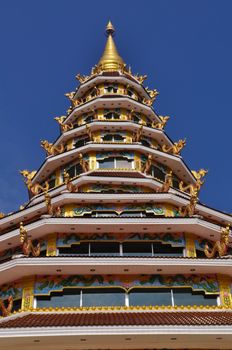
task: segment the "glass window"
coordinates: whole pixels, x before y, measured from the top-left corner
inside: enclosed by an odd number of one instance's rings
[[[91,140],[87,137],[83,138],[81,138],[80,140],[80,138],[75,140],[74,143],[74,147],[76,148],[84,146],[86,143],[90,141]]]
[[[93,212],[91,216],[94,217],[116,217],[118,216],[117,213],[116,213],[113,211],[100,211],[98,212]]]
[[[54,175],[51,176],[48,180],[49,188],[51,188],[55,187],[56,177],[55,173]]]
[[[114,168],[114,158],[110,158],[112,157],[101,160],[98,161],[99,165],[100,170],[102,168]]]
[[[59,250],[59,255],[88,255],[89,251],[89,243],[83,242],[84,243],[76,244],[71,245],[71,247],[60,247]]]
[[[126,211],[128,212],[122,212],[120,215],[120,217],[145,217],[146,215],[146,213],[145,212],[141,212],[137,211],[138,212],[134,211],[130,211],[132,212]]]
[[[152,254],[152,250],[151,243],[143,242],[126,242],[124,243],[123,244],[123,255],[126,256],[151,256]]]
[[[132,161],[127,159],[128,158],[124,158],[118,157],[120,158],[116,158],[116,168],[132,168]]]
[[[167,288],[143,288],[145,289],[134,288],[129,294],[129,302],[130,306],[137,306],[148,305],[146,306],[153,305],[151,306],[160,305],[172,305],[171,298],[171,289]]]
[[[183,248],[181,247],[173,247],[169,244],[163,244],[160,242],[155,242],[157,243],[153,243],[153,250],[154,256],[183,256]]]
[[[37,296],[37,308],[54,307],[79,307],[80,305],[80,290],[75,288],[71,289],[72,288],[68,289],[68,288],[63,290],[63,292],[53,292],[52,291],[51,296]]]
[[[210,295],[204,294],[204,292],[197,291],[193,291],[189,288],[174,288],[173,291],[174,301],[175,305],[217,305],[217,295]]]
[[[151,170],[153,178],[154,177],[160,179],[160,180],[165,181],[165,176],[166,174],[159,168],[155,166],[152,166]]]
[[[66,172],[70,175],[70,178],[76,177],[77,176],[83,172],[82,169],[81,165],[79,163],[74,165],[73,165],[69,167],[65,168]]]
[[[92,289],[87,289],[83,290],[83,305],[84,307],[91,306],[124,306],[125,304],[125,291],[121,289],[117,288],[98,288],[94,289],[90,288]]]
[[[86,124],[92,122],[94,119],[93,115],[91,115],[87,116],[84,120],[84,124],[85,122]]]
[[[106,256],[110,255],[119,256],[120,252],[119,251],[119,243],[115,242],[91,242],[90,245],[90,255],[97,255]]]
[[[108,134],[103,136],[103,141],[107,141],[116,142],[124,141],[123,135],[122,137],[120,134]]]

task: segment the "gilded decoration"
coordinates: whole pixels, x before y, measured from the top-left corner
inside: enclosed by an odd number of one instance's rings
[[[72,123],[68,124],[64,124],[64,122],[67,117],[65,116],[59,116],[61,117],[56,117],[54,118],[58,123],[60,125],[61,129],[62,132],[66,132],[72,129],[73,129],[74,125]]]
[[[219,282],[220,290],[220,295],[221,305],[227,307],[232,307],[231,287],[231,279],[229,276],[221,275],[219,274],[217,277]]]
[[[168,145],[163,145],[162,147],[162,151],[168,153],[170,153],[174,155],[179,155],[181,151],[184,147],[186,144],[186,140],[184,139],[183,141],[182,139],[177,142],[175,142],[172,146],[168,147],[166,146]]]
[[[170,118],[169,116],[159,116],[159,117],[161,121],[162,122],[155,123],[157,122],[153,122],[152,124],[152,127],[155,128],[162,130],[163,130],[167,123]]]
[[[58,276],[38,276],[35,283],[34,290],[34,295],[47,295],[54,291],[61,291],[65,288],[85,287],[85,288],[92,287],[120,287],[128,291],[134,287],[190,287],[194,290],[201,290],[208,294],[219,294],[219,285],[215,275],[206,276],[200,275],[169,275],[171,276],[163,275],[60,275]]]
[[[225,256],[227,253],[228,248],[229,244],[230,225],[231,224],[229,224],[225,227],[227,228],[221,228],[221,236],[219,241],[215,242],[211,250],[207,242],[205,245],[204,250],[205,255],[209,258],[213,258],[218,254],[219,257]]]
[[[191,217],[195,214],[197,202],[198,202],[198,199],[196,195],[192,195],[190,198],[190,199],[189,203],[185,206],[179,208],[179,212],[181,217]]]
[[[47,181],[45,181],[44,186],[43,186],[38,183],[35,183],[33,186],[32,180],[34,177],[36,173],[36,171],[33,171],[31,172],[27,170],[24,170],[20,171],[20,173],[24,178],[24,181],[28,189],[33,195],[37,195],[42,192],[45,192],[49,190],[49,185]]]
[[[23,286],[22,301],[22,305],[21,307],[23,311],[26,311],[32,308],[33,308],[34,296],[34,278],[26,278],[23,282]]]
[[[63,153],[65,151],[65,147],[63,143],[59,144],[61,145],[55,146],[51,143],[50,143],[46,140],[42,140],[41,143],[42,148],[44,148],[47,154],[47,156],[55,156],[55,155]]]
[[[24,222],[20,222],[20,229],[19,227],[20,235],[20,241],[22,244],[22,250],[24,255],[28,257],[31,255],[35,257],[41,256],[40,255],[41,249],[40,242],[38,242],[35,246],[32,241],[32,240],[28,238],[27,230],[24,228],[23,223]]]
[[[153,192],[155,191],[148,187],[137,186],[133,185],[119,185],[101,184],[95,183],[97,184],[92,184],[81,186],[80,187],[79,191],[88,192],[100,192],[105,193],[103,192],[114,193],[155,193]]]

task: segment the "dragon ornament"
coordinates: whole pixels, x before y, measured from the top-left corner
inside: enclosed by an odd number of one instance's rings
[[[62,133],[63,132],[66,132],[72,129],[74,128],[72,127],[74,127],[72,123],[68,124],[63,124],[63,123],[66,118],[66,116],[59,116],[61,117],[56,117],[54,118],[59,124],[61,128]]]
[[[51,196],[47,193],[49,192],[45,192],[44,199],[45,197],[45,203],[47,210],[47,214],[51,216],[60,217],[61,215],[61,210],[60,206],[56,206],[58,207],[54,208],[51,202]]]
[[[206,243],[204,248],[204,252],[207,258],[212,258],[216,256],[218,254],[219,257],[222,257],[226,255],[228,249],[229,243],[230,225],[229,223],[225,228],[221,228],[221,236],[219,241],[216,241],[212,249],[210,249],[208,244]]]
[[[13,307],[13,297],[11,296],[9,296],[7,300],[8,302],[7,308],[5,305],[4,301],[1,298],[0,301],[0,310],[3,317],[6,317],[10,315],[12,311]]]
[[[149,154],[147,159],[145,163],[142,168],[142,172],[146,174],[146,176],[149,172],[152,165],[152,156],[153,155]]]
[[[192,217],[195,213],[196,205],[198,201],[198,198],[196,194],[195,194],[190,197],[190,203],[185,206],[179,208],[179,212],[181,217]]]
[[[154,128],[156,128],[162,130],[163,130],[165,126],[167,123],[167,121],[171,118],[168,116],[159,116],[159,117],[161,121],[162,122],[154,123],[153,121],[152,126]]]
[[[71,181],[69,173],[64,169],[63,175],[64,179],[64,183],[66,184],[66,187],[69,192],[74,193],[78,192],[78,186],[74,185]]]
[[[33,195],[37,195],[42,192],[48,191],[49,189],[49,184],[46,180],[45,182],[45,185],[43,186],[38,183],[32,184],[32,180],[34,177],[36,173],[36,171],[29,172],[28,170],[23,170],[19,172],[24,178],[25,179],[24,181],[28,189]]]
[[[86,76],[88,75],[84,76],[86,75],[82,75],[78,73],[76,76],[76,78],[81,84],[87,81],[91,76]]]
[[[205,181],[204,179],[203,181],[201,180],[208,172],[208,170],[200,169],[201,170],[197,171],[192,170],[191,172],[194,176],[196,180],[197,180],[195,185],[191,184],[190,184],[186,186],[183,185],[183,181],[180,181],[179,185],[179,189],[184,192],[190,192],[188,193],[192,196],[194,195],[198,195],[198,194],[201,188]]]
[[[81,152],[78,156],[79,162],[82,168],[83,173],[84,172],[88,172],[89,170],[89,166],[88,162],[84,159],[82,154]]]
[[[144,125],[140,126],[140,128],[133,134],[132,139],[133,142],[140,142],[141,137],[143,132],[143,126]]]
[[[182,139],[177,142],[175,142],[173,146],[168,147],[165,145],[162,146],[162,151],[164,151],[166,153],[170,153],[174,155],[179,155],[181,151],[184,147],[186,144],[186,140],[184,139],[183,141]]]
[[[143,75],[135,74],[136,75],[131,74],[133,78],[139,82],[141,84],[147,79],[147,75]]]
[[[55,155],[63,153],[65,149],[65,147],[63,143],[57,146],[55,146],[51,143],[50,143],[46,140],[42,140],[41,143],[42,148],[44,148],[47,154],[47,156],[55,156]]]
[[[35,247],[33,244],[32,240],[28,238],[27,230],[24,228],[23,223],[24,222],[20,222],[20,229],[19,227],[20,233],[20,240],[22,244],[22,248],[23,254],[27,257],[29,257],[31,255],[35,257],[36,257],[40,256],[41,248],[39,242]]]
[[[155,89],[151,90],[150,91],[147,87],[146,90],[149,95],[151,99],[155,99],[159,94],[159,92]]]

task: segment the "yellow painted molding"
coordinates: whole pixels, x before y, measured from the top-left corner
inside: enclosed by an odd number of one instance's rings
[[[195,238],[195,236],[194,235],[189,233],[185,233],[186,249],[186,256],[190,258],[195,258],[196,256]]]
[[[225,307],[231,308],[232,306],[231,287],[231,279],[229,276],[223,275],[218,274],[217,277],[219,283],[220,291],[220,295],[221,305]]]
[[[56,233],[51,233],[53,234],[48,235],[47,240],[47,245],[46,256],[56,256],[57,254],[57,250],[56,241],[57,237]]]
[[[25,278],[23,282],[23,286],[22,301],[22,307],[21,305],[22,311],[26,311],[33,307],[34,299],[34,277],[29,277],[31,278]]]

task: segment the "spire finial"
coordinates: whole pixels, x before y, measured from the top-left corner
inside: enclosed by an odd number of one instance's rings
[[[112,21],[109,21],[106,27],[106,33],[109,37],[109,35],[113,35],[115,31],[114,27],[111,22]]]
[[[112,21],[109,21],[106,27],[106,33],[108,37],[107,40],[105,48],[102,56],[98,64],[98,67],[102,69],[104,71],[116,71],[122,69],[124,69],[125,65],[124,61],[123,60],[118,53],[117,49],[114,42],[113,37],[115,30],[111,22]]]

